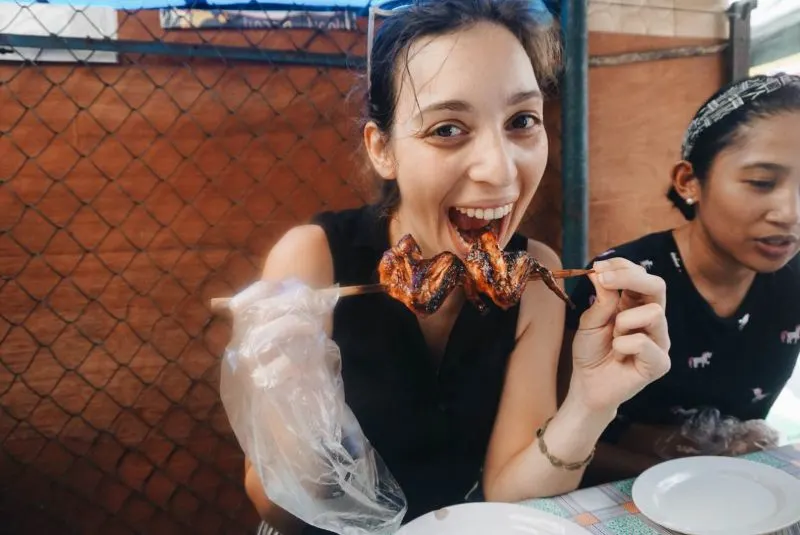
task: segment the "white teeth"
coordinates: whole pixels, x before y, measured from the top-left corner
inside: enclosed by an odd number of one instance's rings
[[[499,219],[509,214],[513,208],[513,203],[502,206],[493,208],[456,208],[457,211],[470,217],[473,217],[479,219],[490,220]]]

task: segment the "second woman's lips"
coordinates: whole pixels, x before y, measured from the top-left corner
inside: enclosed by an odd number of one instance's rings
[[[790,245],[794,244],[798,242],[798,236],[789,234],[784,235],[774,235],[762,237],[757,239],[757,241],[773,246],[783,246]]]

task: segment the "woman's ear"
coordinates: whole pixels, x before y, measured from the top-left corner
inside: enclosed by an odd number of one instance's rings
[[[701,191],[700,184],[698,179],[694,172],[692,164],[684,160],[680,160],[673,168],[672,173],[672,183],[675,190],[690,206],[700,201]]]
[[[377,173],[385,180],[394,180],[396,177],[396,166],[387,137],[372,120],[365,125],[363,134],[364,138],[364,144],[371,162]]]

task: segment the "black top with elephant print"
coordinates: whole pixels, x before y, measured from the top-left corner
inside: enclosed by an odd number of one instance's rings
[[[622,257],[639,264],[665,280],[667,288],[667,319],[671,342],[670,357],[673,365],[667,375],[650,385],[619,408],[617,419],[606,430],[601,440],[614,443],[630,423],[654,425],[681,425],[689,415],[705,408],[715,408],[724,416],[731,416],[743,421],[765,418],[793,372],[800,352],[800,255],[795,256],[785,267],[774,273],[757,275],[736,313],[728,318],[719,317],[696,289],[685,270],[672,230],[650,234],[602,253],[595,260]],[[588,278],[582,278],[570,295],[577,308],[567,313],[567,329],[576,329],[581,315],[594,301],[594,288]]]

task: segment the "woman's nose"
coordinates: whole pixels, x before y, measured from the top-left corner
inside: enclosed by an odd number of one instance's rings
[[[779,198],[779,202],[775,206],[770,214],[769,218],[772,222],[788,227],[800,227],[800,188],[796,186],[791,188],[787,188]]]
[[[499,187],[505,186],[513,182],[517,176],[517,166],[514,156],[513,148],[509,146],[509,141],[501,134],[486,135],[483,140],[474,146],[474,160],[470,168],[470,178],[475,181],[487,183]]]

